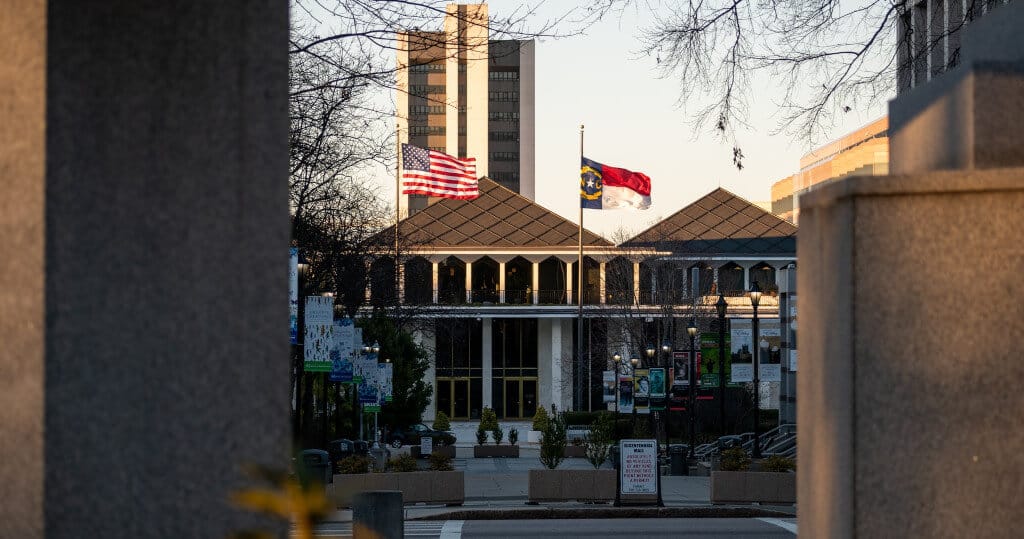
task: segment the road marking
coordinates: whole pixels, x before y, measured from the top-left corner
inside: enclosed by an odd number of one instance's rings
[[[441,530],[439,539],[461,539],[461,533],[464,522],[463,520],[451,520],[445,522]]]
[[[758,518],[757,520],[773,525],[780,527],[796,535],[798,527],[796,523],[790,522],[782,519],[772,518]]]

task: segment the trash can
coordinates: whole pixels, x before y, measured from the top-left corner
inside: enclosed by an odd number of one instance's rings
[[[327,451],[316,449],[310,449],[301,451],[298,474],[303,485],[307,485],[311,481],[324,484],[332,482],[333,478],[333,474],[331,468],[331,462]]]
[[[687,458],[688,446],[681,444],[674,444],[669,447],[670,475],[677,476],[688,475],[688,467]]]

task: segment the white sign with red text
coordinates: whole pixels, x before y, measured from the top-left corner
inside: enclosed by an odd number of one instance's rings
[[[620,452],[621,494],[643,494],[658,495],[658,480],[657,444],[656,440],[620,440]]]

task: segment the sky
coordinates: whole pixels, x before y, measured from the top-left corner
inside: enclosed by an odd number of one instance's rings
[[[646,9],[629,11],[590,26],[584,36],[539,40],[536,49],[536,202],[577,223],[580,140],[579,125],[584,124],[584,156],[610,166],[643,172],[652,178],[652,207],[647,210],[584,210],[584,227],[610,238],[632,235],[669,216],[720,186],[750,201],[769,201],[771,184],[798,171],[800,157],[813,148],[807,142],[786,134],[770,135],[777,125],[777,105],[782,93],[767,76],[753,79],[758,99],[748,103],[748,127],[735,136],[745,156],[743,171],[737,170],[732,161],[732,144],[709,133],[696,133],[678,103],[683,82],[675,78],[660,78],[653,58],[639,56],[638,32],[653,24],[653,15]],[[885,102],[869,110],[854,110],[841,116],[841,122],[830,129],[830,141],[886,114]],[[537,25],[572,6],[571,1],[549,1],[539,9]],[[506,14],[523,2],[518,0],[488,1],[491,16]],[[394,173],[380,173],[381,194],[394,201]]]

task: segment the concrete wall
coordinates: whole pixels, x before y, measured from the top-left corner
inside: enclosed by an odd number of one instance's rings
[[[1015,535],[1021,491],[1020,470],[1024,469],[1024,432],[1015,427],[1024,408],[1024,394],[1017,386],[1024,373],[1018,345],[1024,330],[1020,302],[1024,295],[1024,251],[1021,247],[1024,225],[1019,215],[1024,203],[1024,168],[846,179],[808,194],[802,200],[800,251],[800,373],[798,385],[800,533],[809,537],[1009,537]]]
[[[0,201],[0,340],[0,537],[226,537],[230,532],[267,525],[277,535],[285,529],[229,503],[231,493],[251,484],[238,467],[248,461],[285,468],[289,461],[286,248],[288,244],[287,191],[287,3],[274,0],[217,2],[112,0],[100,3],[19,0],[0,7],[0,111],[0,183],[6,190]]]

